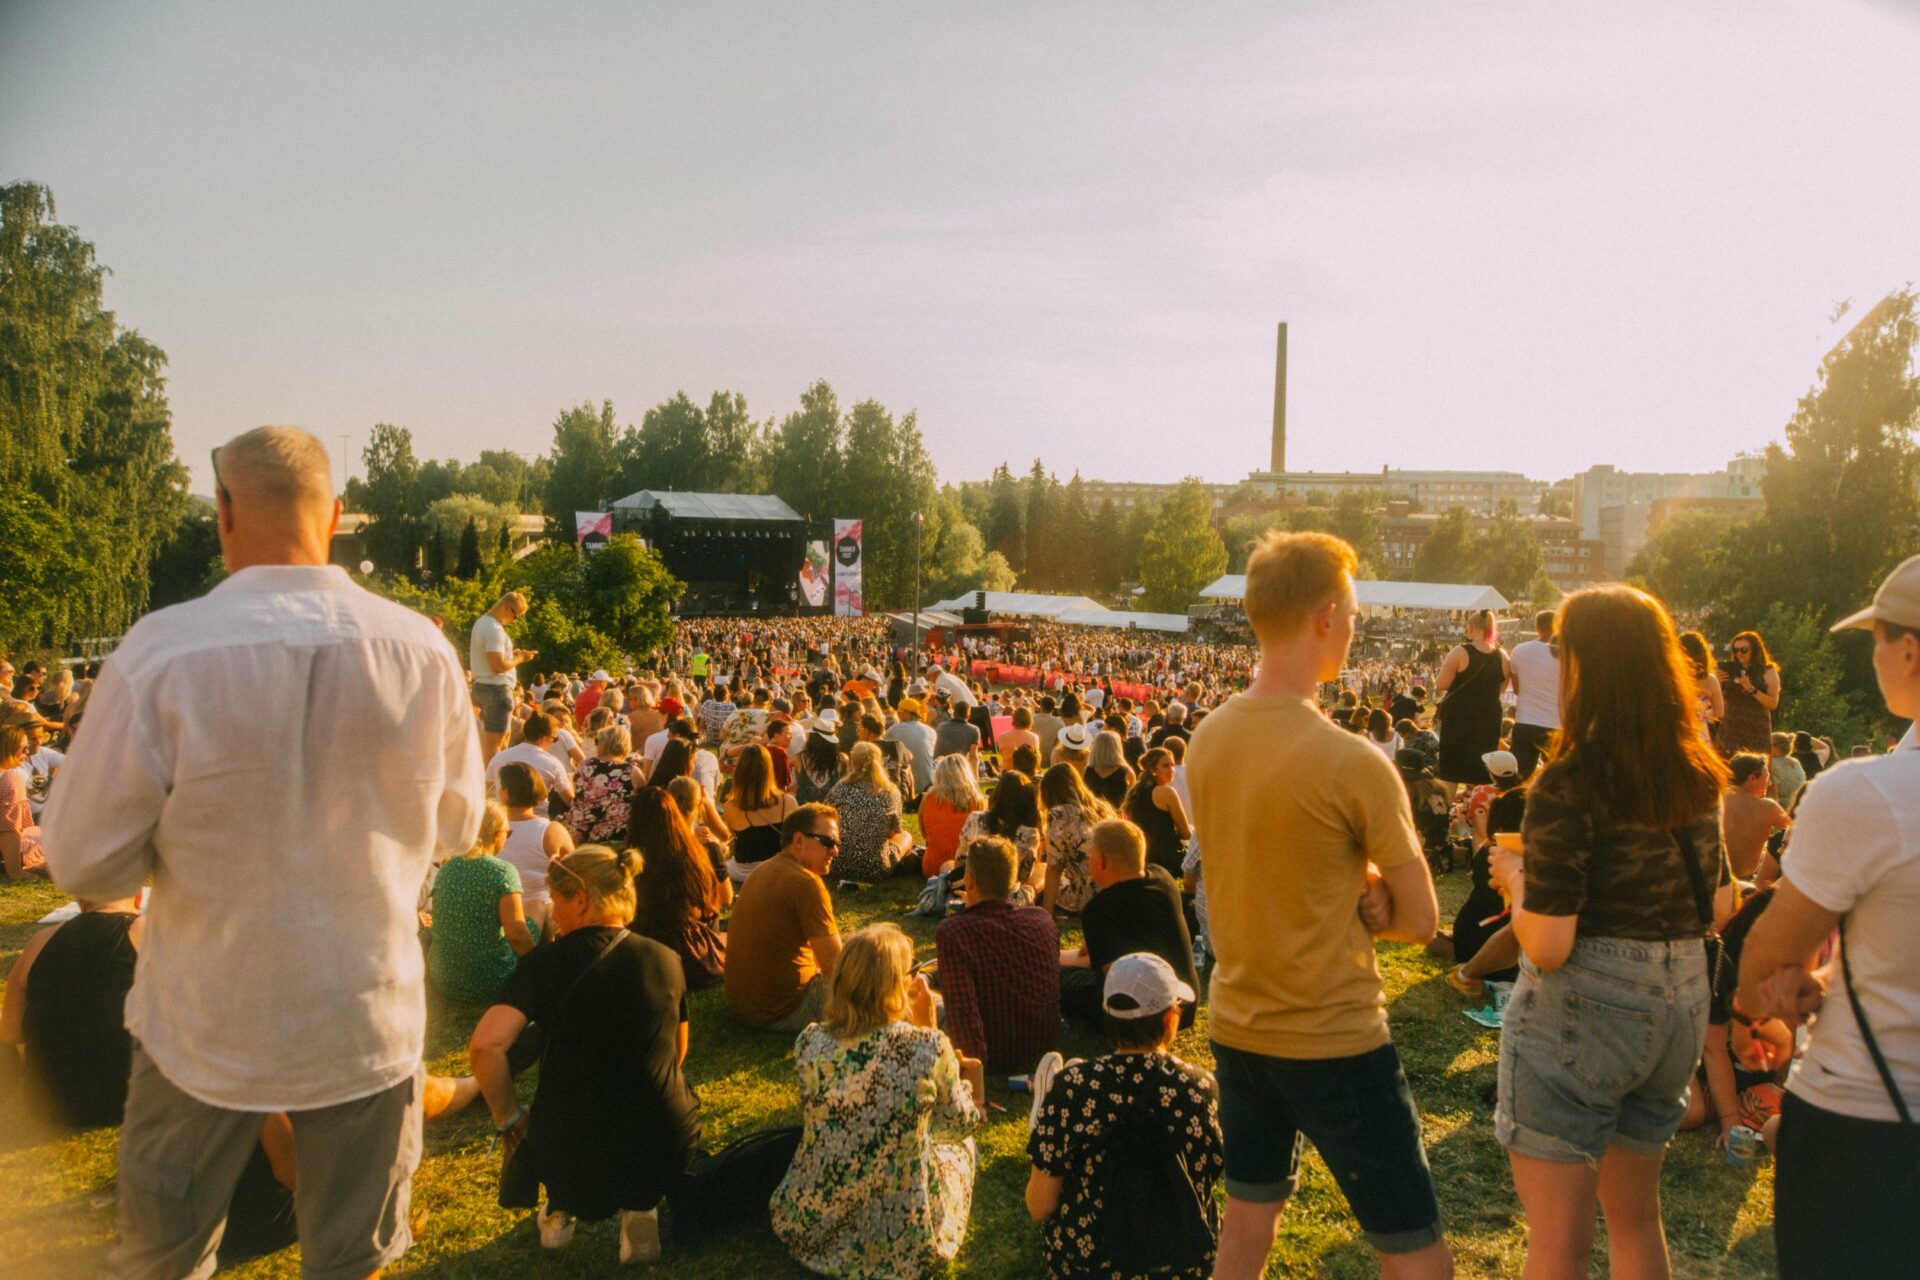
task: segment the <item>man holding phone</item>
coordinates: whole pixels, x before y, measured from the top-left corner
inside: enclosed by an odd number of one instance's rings
[[[511,726],[518,665],[533,660],[538,651],[515,648],[505,626],[522,618],[528,610],[527,598],[518,591],[512,591],[502,596],[496,604],[474,622],[470,639],[470,659],[473,700],[480,713],[480,738],[483,761],[488,761],[505,746]]]

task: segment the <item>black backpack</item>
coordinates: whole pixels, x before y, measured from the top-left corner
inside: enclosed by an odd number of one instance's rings
[[[803,1132],[799,1126],[786,1126],[749,1134],[715,1153],[699,1152],[690,1163],[683,1179],[669,1197],[675,1241],[694,1245],[751,1224],[766,1228],[769,1218],[769,1201],[784,1178],[800,1144]]]
[[[1103,1207],[1091,1234],[1114,1261],[1134,1275],[1149,1276],[1192,1269],[1213,1256],[1218,1238],[1217,1212],[1212,1197],[1196,1185],[1184,1149],[1169,1130],[1164,1115],[1146,1102],[1136,1102],[1126,1115],[1107,1129],[1097,1191]]]

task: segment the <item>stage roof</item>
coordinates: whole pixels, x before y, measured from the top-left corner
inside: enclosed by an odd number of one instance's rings
[[[1055,618],[1070,610],[1101,610],[1099,603],[1087,597],[1014,592],[986,592],[984,607],[988,612],[1021,616]],[[931,608],[949,613],[975,607],[976,593],[970,592],[953,599],[933,604]]]
[[[802,522],[802,517],[777,496],[642,490],[612,503],[614,510],[631,511],[648,511],[660,506],[674,519],[694,519]]]
[[[1365,608],[1399,608],[1420,611],[1458,612],[1485,609],[1499,611],[1509,607],[1509,602],[1494,587],[1483,585],[1355,580],[1358,603]],[[1245,575],[1225,575],[1200,591],[1201,598],[1207,600],[1240,600],[1244,598]]]

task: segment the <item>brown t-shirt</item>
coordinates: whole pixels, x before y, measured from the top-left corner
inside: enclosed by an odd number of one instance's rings
[[[808,939],[837,934],[832,904],[824,881],[783,852],[765,860],[741,886],[729,920],[725,986],[728,1002],[736,1016],[750,1025],[767,1026],[784,1019],[800,1005],[806,986],[820,970]]]
[[[1576,766],[1564,760],[1548,765],[1529,787],[1523,829],[1526,911],[1543,916],[1577,916],[1579,936],[1661,941],[1700,937],[1707,927],[1682,858],[1682,844],[1672,831],[1616,821],[1581,789]],[[1686,828],[1704,887],[1732,882],[1721,833],[1720,810],[1718,804]]]

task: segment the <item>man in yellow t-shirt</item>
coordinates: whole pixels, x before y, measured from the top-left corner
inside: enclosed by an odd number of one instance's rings
[[[1339,677],[1359,615],[1352,575],[1358,561],[1350,545],[1325,533],[1270,534],[1249,558],[1244,606],[1262,651],[1253,686],[1206,717],[1194,732],[1186,762],[1209,902],[1209,933],[1218,962],[1211,981],[1209,1022],[1220,1090],[1228,1200],[1215,1277],[1252,1279],[1262,1274],[1285,1200],[1295,1191],[1301,1138],[1318,1148],[1380,1260],[1383,1278],[1448,1277],[1453,1271],[1412,1097],[1391,1040],[1374,949],[1375,937],[1423,943],[1433,936],[1439,909],[1400,779],[1383,753],[1322,717],[1314,701],[1319,683]]]

